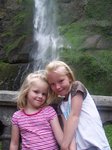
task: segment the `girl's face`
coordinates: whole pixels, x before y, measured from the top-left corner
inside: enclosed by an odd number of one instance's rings
[[[62,96],[66,96],[70,90],[71,84],[71,79],[66,75],[65,70],[63,67],[59,67],[54,71],[52,71],[48,73],[48,81],[50,85],[52,90],[58,95]]]
[[[45,102],[47,98],[48,94],[48,84],[44,81],[40,80],[42,79],[36,79],[38,80],[34,81],[34,84],[33,82],[28,92],[27,97],[27,106],[30,108],[36,108],[36,109],[42,106]]]

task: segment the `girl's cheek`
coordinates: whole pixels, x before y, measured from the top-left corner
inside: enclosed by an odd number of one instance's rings
[[[56,89],[55,87],[51,87],[51,88],[55,93]]]
[[[54,89],[56,87],[53,85],[54,84],[50,85],[51,89]]]
[[[55,91],[55,89],[56,88],[52,87],[52,90]]]

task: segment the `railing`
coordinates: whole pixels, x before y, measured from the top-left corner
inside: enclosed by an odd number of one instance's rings
[[[16,106],[16,102],[15,98],[17,94],[17,92],[15,91],[0,91],[0,120],[5,126],[4,130],[3,130],[3,126],[0,125],[0,131],[3,131],[3,134],[1,135],[0,136],[0,144],[1,142],[0,146],[2,146],[2,148],[0,150],[9,150],[10,139],[11,131],[11,118],[13,114],[17,109]],[[96,96],[94,95],[92,96],[96,104],[100,114],[103,124],[110,123],[112,123],[112,96]]]

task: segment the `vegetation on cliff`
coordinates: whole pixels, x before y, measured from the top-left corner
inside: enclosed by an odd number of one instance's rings
[[[76,73],[77,78],[83,82],[87,87],[90,90],[91,94],[106,95],[112,95],[111,89],[112,89],[112,45],[112,10],[111,8],[112,4],[112,0],[95,0],[81,1],[67,0],[61,1],[57,0],[58,4],[57,14],[59,30],[60,34],[65,41],[65,45],[60,51],[60,59],[64,60],[73,68]],[[32,49],[33,20],[33,2],[35,1],[29,0],[19,0],[15,1],[11,0],[7,0],[3,5],[2,9],[0,11],[0,15],[2,26],[0,26],[0,58],[1,62],[0,66],[1,68],[0,83],[5,83],[5,77],[3,78],[5,70],[7,69],[7,73],[9,76],[13,71],[13,69],[8,69],[5,67],[1,67],[4,66],[16,64],[19,66],[24,64],[29,63],[28,55]],[[21,69],[17,69],[16,76],[12,78],[15,82],[16,77]],[[9,83],[9,90],[16,90],[18,88],[12,89]],[[0,89],[6,89],[2,85],[4,84],[0,84]],[[7,75],[7,83],[11,81],[9,80]],[[17,66],[15,65],[15,69]]]
[[[112,1],[110,0],[107,2],[101,0],[95,1],[97,0],[91,0],[93,1],[88,1],[88,2],[84,8],[85,10],[85,16],[80,20],[73,22],[70,24],[61,25],[59,28],[61,34],[65,39],[65,46],[61,51],[61,59],[65,60],[69,65],[73,68],[77,78],[87,85],[87,87],[90,91],[92,94],[101,95],[112,95],[111,91],[112,87],[111,82],[112,84],[112,30],[112,14],[111,10]]]

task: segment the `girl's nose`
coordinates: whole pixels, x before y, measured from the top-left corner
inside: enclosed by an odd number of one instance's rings
[[[60,85],[58,84],[56,84],[56,89],[60,89]]]
[[[41,98],[42,97],[42,93],[38,93],[38,97]]]

